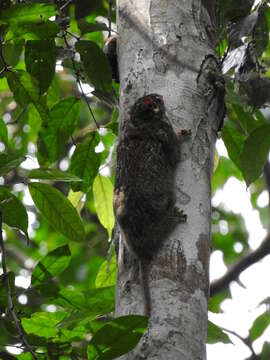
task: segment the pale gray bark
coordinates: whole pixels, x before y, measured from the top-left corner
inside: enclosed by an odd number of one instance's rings
[[[187,223],[181,223],[164,242],[164,246],[150,264],[149,279],[152,302],[152,312],[148,331],[135,350],[120,359],[205,360],[205,345],[207,332],[208,272],[210,248],[211,210],[211,184],[212,162],[216,137],[215,132],[217,125],[217,103],[210,101],[213,91],[209,85],[198,85],[196,79],[205,56],[214,53],[215,46],[214,1],[186,0],[118,0],[118,55],[121,85],[120,92],[120,128],[128,117],[129,110],[137,98],[149,93],[163,94],[168,117],[176,131],[180,128],[192,129],[192,138],[182,143],[181,161],[178,167],[176,178],[177,207],[188,215]],[[120,240],[118,262],[119,270],[118,275],[116,307],[116,315],[131,314],[143,314],[143,303],[136,262],[132,261]]]

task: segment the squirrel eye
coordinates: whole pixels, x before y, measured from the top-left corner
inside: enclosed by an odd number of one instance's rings
[[[144,100],[144,104],[147,106],[151,106],[152,104],[152,99],[150,97],[146,97]]]

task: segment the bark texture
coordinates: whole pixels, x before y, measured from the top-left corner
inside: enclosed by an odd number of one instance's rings
[[[206,358],[205,349],[207,330],[207,309],[209,282],[208,271],[210,248],[211,212],[211,179],[214,147],[216,136],[218,106],[215,96],[215,87],[206,74],[207,70],[205,66],[201,66],[206,55],[215,53],[215,1],[185,0],[118,0],[118,57],[120,73],[120,133],[129,117],[129,110],[138,98],[149,93],[155,93],[163,95],[168,117],[176,132],[180,128],[192,129],[192,137],[181,145],[181,161],[176,172],[176,206],[187,214],[187,223],[180,223],[165,241],[161,249],[149,265],[149,282],[152,301],[152,311],[148,331],[134,350],[120,359],[202,360]],[[130,314],[143,314],[143,304],[138,272],[138,262],[127,252],[120,238],[118,254],[118,274],[116,308],[117,315]]]

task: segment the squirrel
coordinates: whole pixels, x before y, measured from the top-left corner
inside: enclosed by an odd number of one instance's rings
[[[192,131],[182,129],[176,134],[166,118],[163,97],[157,94],[150,94],[138,99],[131,109],[129,122],[127,121],[125,130],[117,148],[117,163],[115,177],[114,202],[114,212],[125,244],[130,253],[134,255],[139,261],[140,281],[144,299],[144,312],[146,316],[150,316],[151,310],[151,300],[147,274],[148,264],[160,248],[167,235],[179,221],[186,221],[187,217],[183,212],[178,210],[175,206],[174,176],[177,164],[180,159],[180,151],[179,141],[182,135],[190,135]]]

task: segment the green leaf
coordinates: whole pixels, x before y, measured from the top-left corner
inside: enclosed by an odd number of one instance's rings
[[[94,32],[99,31],[108,31],[108,28],[106,24],[104,23],[98,22],[92,23],[86,22],[84,18],[82,18],[79,23],[80,28],[81,32],[82,35],[86,33]]]
[[[261,360],[269,360],[270,356],[270,342],[264,342],[264,343],[261,355]]]
[[[25,159],[25,157],[15,155],[10,155],[2,153],[1,155],[0,153],[0,176],[3,176],[10,172],[12,170],[18,167]]]
[[[15,101],[22,107],[25,108],[28,104],[33,103],[40,115],[43,121],[47,122],[48,114],[48,110],[46,106],[42,101],[39,95],[39,89],[37,80],[30,75],[26,72],[22,70],[18,70],[7,73],[7,78],[10,89],[13,93]]]
[[[219,163],[217,168],[215,172],[213,173],[212,184],[212,193],[214,194],[217,189],[223,186],[230,176],[235,176],[238,180],[242,181],[243,179],[241,172],[238,167],[236,167],[235,163],[231,160],[221,156],[219,159]]]
[[[270,324],[270,314],[269,312],[265,312],[258,317],[256,319],[253,323],[253,324],[249,332],[250,332],[250,339],[253,341],[260,337],[264,332],[266,329]]]
[[[17,23],[13,26],[10,27],[5,38],[6,38],[6,41],[17,41],[21,39],[28,40],[39,40],[54,39],[60,30],[59,26],[53,22],[48,20],[40,19],[40,22],[35,22]]]
[[[7,44],[3,44],[3,56],[7,64],[13,66],[13,67],[16,66],[20,59],[20,57],[22,50],[22,43],[10,44],[12,43],[5,43]],[[2,61],[0,59],[1,68],[4,65]]]
[[[50,5],[42,4],[17,4],[10,7],[1,11],[0,24],[9,24],[7,25],[13,24],[31,22],[39,22],[41,18],[44,19],[49,19],[50,17],[55,15],[55,10],[54,6]]]
[[[95,206],[97,213],[99,219],[101,223],[107,230],[110,238],[111,236],[114,225],[113,200],[113,186],[110,180],[103,176],[97,175],[94,181],[93,186],[93,193]]]
[[[75,45],[76,50],[80,53],[81,60],[83,64],[85,72],[90,82],[94,87],[104,91],[110,92],[112,87],[112,74],[110,66],[107,57],[97,44],[91,41],[87,40],[79,40]]]
[[[110,121],[106,126],[107,129],[111,129],[112,132],[117,136],[118,136],[118,124],[119,110],[116,108],[114,108],[114,109],[111,116]]]
[[[251,133],[245,142],[243,148],[240,158],[240,167],[247,185],[248,186],[260,176],[266,163],[270,147],[270,125],[265,125],[257,128],[253,131]]]
[[[29,352],[27,353],[23,353],[19,355],[16,356],[16,359],[21,360],[31,360],[33,359],[31,354]]]
[[[6,276],[3,274],[1,274],[0,277],[0,310],[3,314],[5,312],[8,307],[8,300],[6,288]],[[9,284],[11,289],[11,293],[12,297],[14,295],[15,281],[15,275],[13,272],[9,271],[7,274],[9,280]]]
[[[238,168],[242,168],[240,166],[240,155],[243,147],[244,139],[243,135],[232,126],[224,124],[222,131],[222,138],[226,146],[230,159],[235,163]]]
[[[140,339],[147,329],[148,321],[147,317],[136,315],[131,315],[127,316],[123,316],[113,320],[108,323],[95,333],[88,346],[88,359],[95,360],[109,360],[114,359],[126,353],[131,350],[136,346]]]
[[[28,225],[28,218],[26,210],[23,205],[17,197],[4,188],[0,188],[0,209],[2,213],[3,221],[6,224],[11,227],[16,228],[22,231],[28,239],[28,231],[27,233]]]
[[[25,48],[25,62],[27,71],[34,77],[38,80],[40,92],[41,95],[48,89],[53,78],[54,77],[56,61],[56,49],[55,40],[35,40],[27,41]]]
[[[2,118],[0,118],[0,140],[3,141],[7,146],[8,142],[8,133],[6,125]]]
[[[56,14],[54,6],[50,5],[42,4],[16,4],[18,5],[13,5],[6,9],[1,12],[0,24],[4,24],[8,25],[8,31],[5,40],[8,41],[12,40],[17,41],[24,38],[29,40],[30,39],[46,39],[50,38],[55,37],[58,31],[58,26],[54,23],[48,20],[52,16]]]
[[[47,105],[50,109],[58,102],[59,102],[61,94],[60,93],[59,81],[57,75],[55,75],[53,79],[47,92],[47,96],[46,97],[47,101]]]
[[[113,256],[109,264],[107,260],[106,259],[100,267],[100,268],[96,278],[95,283],[96,287],[99,288],[111,286],[115,286],[116,284],[117,271],[116,256]]]
[[[39,147],[39,150],[43,156],[48,156],[48,160],[52,163],[56,161],[64,152],[67,141],[72,134],[76,126],[77,121],[81,110],[81,100],[73,97],[68,97],[60,101],[52,107],[50,111],[49,122],[41,129],[40,134],[42,145],[46,148]]]
[[[208,319],[208,332],[207,343],[210,344],[221,342],[226,344],[231,342],[227,334],[223,332],[223,331],[221,328],[210,321]]]
[[[95,147],[99,144],[100,140],[98,133],[92,133],[85,141],[77,145],[75,151],[72,156],[70,164],[70,172],[82,179],[84,183],[80,184],[72,184],[73,191],[82,191],[86,193],[92,185],[93,181],[97,174],[100,165],[101,159],[100,153],[95,153]]]
[[[37,312],[32,314],[31,318],[22,318],[21,321],[23,327],[27,334],[34,334],[47,339],[51,338],[56,336],[58,332],[56,325],[61,321],[62,321],[67,314],[63,312],[56,312],[52,313],[46,312]]]
[[[57,248],[51,252],[46,255],[35,267],[32,274],[32,284],[33,286],[37,285],[62,273],[68,266],[70,262],[71,258],[71,254],[68,246],[64,244],[64,246]]]
[[[217,313],[221,313],[223,312],[221,308],[220,307],[221,303],[226,299],[231,298],[230,292],[228,289],[224,291],[213,296],[210,296],[208,304],[208,309],[210,312]]]
[[[68,194],[68,199],[74,207],[75,207],[79,214],[80,214],[81,211],[84,205],[84,199],[83,201],[84,193],[79,191],[75,192],[71,189],[70,190]]]
[[[83,223],[76,210],[72,205],[68,199],[58,190],[46,184],[38,183],[29,183],[29,189],[30,193],[35,204],[47,221],[57,230],[70,239],[76,241],[82,241],[85,237],[85,233]]]
[[[89,314],[95,315],[102,314],[107,314],[113,311],[114,311],[115,303],[115,284],[114,286],[102,287],[104,288],[91,289],[84,291],[84,294],[87,301],[87,305],[89,310]]]
[[[61,171],[56,169],[52,169],[48,168],[49,169],[45,169],[39,168],[41,169],[37,169],[31,170],[28,174],[28,178],[31,179],[36,179],[49,180],[67,182],[80,182],[83,180],[78,177],[70,173]]]

